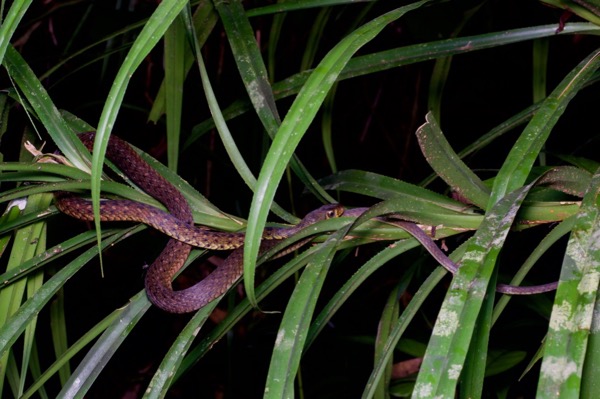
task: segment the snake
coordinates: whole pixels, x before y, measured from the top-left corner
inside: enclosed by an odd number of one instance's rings
[[[392,224],[403,229],[415,238],[432,256],[442,267],[455,276],[460,266],[452,261],[435,243],[424,231],[413,222],[399,221],[393,221]],[[558,281],[544,284],[531,286],[517,286],[501,283],[496,285],[496,292],[507,295],[531,295],[554,291],[558,286]]]
[[[191,208],[181,192],[147,163],[127,142],[115,136],[110,136],[107,147],[106,156],[141,189],[165,205],[167,212],[146,204],[128,200],[101,200],[100,205],[100,221],[129,221],[143,223],[171,237],[164,249],[148,269],[145,279],[146,294],[152,303],[165,311],[173,313],[188,313],[202,308],[228,291],[243,273],[243,247],[245,234],[217,231],[194,226]],[[172,279],[185,263],[193,246],[214,250],[234,250],[223,263],[204,279],[188,288],[180,290],[173,290]],[[343,215],[346,209],[339,204],[327,204],[309,213],[296,226],[284,228],[266,228],[263,233],[259,253],[263,253],[282,240],[319,221]],[[460,267],[438,248],[433,239],[414,223],[398,220],[391,222],[411,234],[447,271],[455,275]],[[94,221],[92,202],[68,192],[60,191],[55,193],[55,205],[62,212],[72,217],[86,221]],[[509,295],[530,295],[556,290],[557,282],[534,286],[514,286],[500,283],[496,287],[496,292]],[[95,132],[88,132],[78,135],[84,145],[91,151],[93,147]],[[359,217],[367,208],[353,208],[345,216]],[[283,251],[287,253],[306,243],[306,239]]]
[[[167,213],[153,206],[125,199],[105,200],[100,201],[100,221],[122,221],[141,222],[171,237],[165,247],[148,269],[144,281],[146,294],[153,304],[169,313],[188,313],[202,308],[225,293],[243,274],[243,245],[246,234],[217,231],[194,226],[191,208],[181,192],[147,163],[127,142],[111,134],[107,145],[106,156],[113,163],[142,190],[159,201],[168,209]],[[218,268],[202,280],[188,288],[175,291],[172,286],[173,277],[182,268],[193,246],[214,250],[226,250],[235,249]],[[276,243],[321,220],[341,216],[345,208],[338,204],[327,204],[309,213],[296,226],[283,228],[268,228],[264,230],[259,254],[265,251]],[[55,192],[55,205],[58,210],[72,217],[86,221],[94,221],[92,205],[90,201],[65,191]],[[94,143],[95,132],[88,132],[78,135],[83,144],[91,151]],[[307,240],[302,240],[286,253],[304,244]]]

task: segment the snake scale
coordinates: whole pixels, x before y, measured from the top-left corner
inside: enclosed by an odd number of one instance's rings
[[[141,189],[165,205],[169,213],[148,205],[128,200],[109,200],[100,202],[100,221],[132,221],[144,223],[171,237],[163,251],[148,269],[145,280],[146,292],[151,302],[163,310],[173,313],[186,313],[199,309],[223,294],[241,277],[243,270],[243,253],[244,233],[221,232],[194,227],[191,209],[180,191],[158,173],[138,155],[128,143],[112,135],[108,144],[106,156]],[[182,290],[173,290],[171,282],[174,276],[184,264],[193,246],[217,250],[235,249],[218,268],[197,284]],[[298,225],[288,228],[265,228],[260,249],[261,253],[277,244],[277,240],[281,240],[318,221],[343,215],[344,209],[339,203],[323,206],[307,214]],[[442,252],[428,235],[413,222],[396,221],[392,223],[405,230],[421,243],[428,252],[450,273],[456,274],[459,267]],[[56,192],[56,207],[64,213],[82,220],[93,221],[92,202],[65,192]],[[542,285],[526,287],[498,284],[496,288],[497,292],[510,295],[529,295],[556,290],[557,282]],[[92,151],[95,132],[78,135],[86,147]],[[359,216],[367,208],[356,208],[345,213],[350,216]],[[303,240],[292,248],[297,248],[307,241]]]
[[[159,174],[136,153],[128,143],[117,137],[111,135],[108,145],[106,155],[116,166],[144,191],[165,205],[169,213],[148,205],[128,200],[107,200],[100,203],[100,221],[132,221],[144,223],[166,234],[171,237],[166,246],[147,271],[145,279],[146,293],[153,304],[166,311],[173,313],[187,313],[201,308],[227,291],[239,278],[243,272],[242,250],[238,249],[229,256],[222,265],[201,281],[189,288],[174,291],[171,284],[173,277],[185,262],[193,246],[209,249],[222,250],[240,248],[244,241],[244,234],[215,231],[194,227],[191,208],[179,190]],[[269,228],[264,231],[261,252],[273,246],[270,242],[283,239],[320,220],[340,216],[344,210],[340,204],[323,206],[309,213],[298,225],[288,228]],[[92,203],[89,201],[65,192],[56,192],[55,197],[55,205],[61,212],[81,220],[93,221]],[[91,151],[93,147],[95,131],[78,135],[84,145]]]

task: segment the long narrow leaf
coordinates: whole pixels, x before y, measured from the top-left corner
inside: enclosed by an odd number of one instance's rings
[[[89,351],[85,357],[80,363],[57,397],[63,399],[70,398],[84,398],[88,390],[99,374],[131,330],[145,313],[146,310],[150,307],[150,303],[143,291],[132,299],[132,300],[122,312],[119,318],[112,323]]]
[[[76,342],[64,352],[61,356],[57,358],[56,362],[46,369],[46,371],[38,378],[34,382],[23,395],[20,399],[26,399],[34,395],[43,385],[50,378],[58,371],[74,356],[78,353],[102,332],[121,314],[122,309],[117,309],[89,330]]]
[[[427,1],[421,1],[395,10],[381,16],[366,24],[345,38],[328,53],[315,69],[292,105],[281,126],[270,148],[260,173],[255,193],[253,197],[248,222],[247,237],[244,248],[244,285],[251,302],[255,304],[254,289],[254,267],[258,252],[261,232],[264,227],[269,209],[284,171],[293,153],[323,102],[329,90],[335,82],[341,71],[350,59],[360,48],[371,40],[389,23],[401,17],[406,13],[427,3]]]
[[[489,200],[490,189],[464,164],[453,150],[443,135],[432,113],[431,112],[426,115],[426,123],[417,129],[416,133],[421,149],[429,164],[433,168],[437,175],[443,179],[452,189],[470,202],[484,209]]]
[[[565,110],[570,101],[579,91],[600,66],[600,49],[596,49],[576,66],[562,81],[544,102],[516,142],[494,181],[494,185],[489,205],[493,204],[505,195],[519,187],[524,183],[532,168],[533,164],[554,126]]]
[[[112,85],[100,117],[94,143],[94,149],[92,157],[92,171],[91,190],[94,209],[96,231],[100,232],[100,215],[99,206],[102,168],[110,134],[114,125],[129,82],[131,77],[140,64],[161,38],[173,21],[185,6],[188,1],[180,0],[174,0],[160,3],[140,33],[119,70]]]
[[[228,3],[217,3],[216,7],[223,23],[242,80],[254,109],[269,136],[274,138],[281,123],[280,117],[276,107],[274,94],[267,75],[267,70],[263,60],[251,26],[240,2],[235,1]],[[291,167],[306,187],[323,201],[334,201],[317,183],[298,159],[294,156],[291,161]],[[290,221],[289,215],[283,215],[286,220]],[[213,120],[217,121],[214,115]]]
[[[544,354],[537,394],[538,398],[557,397],[581,397],[582,372],[588,343],[588,338],[595,318],[594,310],[595,304],[598,299],[598,290],[600,282],[600,210],[598,201],[600,193],[600,169],[593,178],[583,202],[568,243],[551,317],[547,339],[544,348]]]
[[[338,81],[366,75],[419,62],[430,60],[445,56],[459,54],[541,38],[556,36],[556,25],[540,26],[459,38],[455,39],[449,39],[407,46],[357,57],[350,59],[338,77]],[[299,92],[313,71],[311,70],[301,72],[273,85],[273,89],[276,100],[288,97]],[[560,35],[581,34],[600,34],[600,27],[587,23],[573,23],[566,26]],[[240,100],[223,110],[223,114],[226,119],[230,119],[242,114],[250,109],[250,103],[245,100]],[[214,127],[214,122],[210,119],[198,125],[193,134],[189,136],[183,147],[188,148],[198,137]]]
[[[40,120],[53,140],[63,153],[76,167],[85,171],[89,171],[89,162],[85,155],[81,155],[87,153],[82,143],[76,139],[69,125],[55,106],[46,90],[21,55],[10,45],[6,52],[4,62],[5,67],[28,101],[30,105],[35,112],[36,117]]]
[[[144,395],[144,398],[161,398],[165,397],[172,381],[176,378],[176,373],[184,359],[184,357],[200,329],[209,317],[212,311],[216,308],[218,301],[213,301],[195,314],[178,336],[161,363],[153,377]]]
[[[184,65],[185,31],[182,18],[176,18],[172,23],[165,35],[164,47],[165,49],[165,80],[166,94],[165,98],[167,115],[167,125],[168,165],[171,170],[177,171],[179,152],[179,145],[181,130],[181,122],[183,95]]]
[[[19,335],[25,328],[31,319],[36,316],[57,291],[82,267],[91,259],[99,253],[98,248],[94,247],[85,252],[59,271],[43,285],[36,295],[31,298],[20,307],[18,311],[0,330],[0,356],[2,356],[15,341]],[[102,249],[112,244],[121,237],[131,232],[127,230],[120,234],[110,237],[102,242]]]
[[[495,264],[499,252],[522,202],[532,185],[528,185],[510,194],[504,198],[491,209],[467,247],[461,266],[453,281],[440,310],[417,381],[413,395],[414,399],[435,396],[452,396],[455,391],[471,341],[472,336]]]
[[[336,246],[345,234],[346,230],[342,229],[331,237],[321,246],[321,250],[313,258],[307,266],[290,298],[279,329],[274,347],[265,387],[264,398],[294,397],[294,384],[304,346],[306,336],[318,297],[326,275],[334,255]]]
[[[13,34],[17,28],[23,16],[32,2],[32,0],[17,0],[12,3],[10,8],[0,24],[0,64],[3,62],[4,56],[12,38]]]

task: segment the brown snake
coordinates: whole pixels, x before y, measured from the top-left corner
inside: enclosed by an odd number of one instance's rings
[[[171,237],[165,248],[148,270],[145,279],[146,292],[152,303],[164,310],[174,313],[185,313],[199,309],[225,293],[242,276],[244,233],[219,232],[195,227],[189,205],[179,190],[159,174],[138,155],[127,142],[111,135],[108,145],[106,156],[143,190],[165,205],[170,213],[166,213],[152,206],[128,200],[100,201],[100,221],[134,221],[147,224]],[[192,246],[218,250],[235,249],[222,265],[201,281],[193,286],[182,290],[174,291],[171,284],[173,277],[186,261]],[[345,209],[339,204],[323,206],[311,212],[296,226],[289,228],[273,228],[265,229],[260,249],[261,253],[274,246],[277,242],[320,220],[341,216]],[[449,259],[417,225],[411,222],[395,221],[395,225],[405,230],[418,240],[437,261],[452,274],[456,274],[459,266]],[[77,197],[70,193],[59,192],[55,194],[57,208],[64,213],[82,220],[93,221],[92,205],[90,201]],[[544,285],[525,287],[497,284],[496,292],[512,295],[529,295],[555,290],[557,282]],[[92,150],[95,132],[88,132],[79,136],[86,147]],[[359,216],[367,208],[356,208],[346,213],[351,216]],[[304,244],[305,240],[293,247]]]
[[[145,282],[146,292],[152,303],[164,310],[174,313],[185,313],[199,309],[226,292],[243,273],[242,249],[233,252],[222,265],[201,281],[193,286],[182,290],[174,291],[171,284],[173,277],[185,262],[193,246],[219,250],[232,249],[242,247],[244,240],[244,233],[230,233],[201,229],[194,226],[191,209],[180,191],[159,174],[138,155],[127,142],[111,135],[108,145],[106,155],[114,164],[143,190],[166,206],[170,214],[148,205],[128,200],[118,200],[100,201],[100,221],[134,221],[144,223],[172,237],[165,248],[147,271]],[[340,204],[323,206],[310,213],[296,226],[289,228],[266,228],[262,238],[272,241],[262,241],[261,252],[273,246],[267,242],[283,239],[318,221],[342,215],[344,209]],[[75,196],[70,193],[60,192],[55,194],[55,206],[62,212],[78,219],[89,221],[93,221],[92,205],[90,201]],[[78,135],[86,147],[92,150],[95,132]]]
[[[442,251],[425,232],[414,223],[402,221],[393,221],[392,224],[401,228],[413,236],[432,256],[436,260],[448,271],[454,275],[458,272],[459,266],[455,263],[445,254]],[[554,282],[545,284],[532,286],[515,286],[507,284],[496,284],[496,292],[508,295],[530,295],[548,292],[556,290],[559,282]]]

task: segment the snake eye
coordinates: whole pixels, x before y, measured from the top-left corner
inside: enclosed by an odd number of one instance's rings
[[[326,218],[328,219],[333,218],[337,215],[336,214],[335,210],[329,210],[326,214]]]

